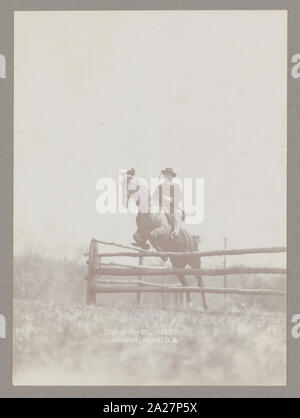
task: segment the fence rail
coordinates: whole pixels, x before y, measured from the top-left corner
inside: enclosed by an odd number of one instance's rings
[[[178,274],[186,276],[191,275],[199,275],[208,277],[217,276],[231,275],[235,276],[244,274],[251,275],[259,274],[286,275],[286,269],[282,268],[260,267],[235,267],[203,269],[187,268],[168,268],[148,266],[143,266],[143,257],[174,257],[193,256],[202,258],[204,257],[249,254],[281,253],[286,252],[286,247],[255,248],[226,250],[186,252],[158,252],[140,249],[136,247],[110,242],[92,239],[90,245],[88,256],[87,297],[86,300],[88,304],[92,304],[96,303],[96,293],[136,293],[139,301],[141,293],[201,293],[253,295],[286,296],[285,291],[274,289],[244,289],[234,288],[186,287],[171,285],[165,285],[143,281],[142,276],[154,276],[174,275]],[[101,263],[102,258],[107,257],[121,257],[119,256],[134,257],[139,257],[139,266],[109,263],[109,264]],[[138,279],[133,281],[109,281],[97,280],[101,275],[110,276],[137,276]],[[99,244],[113,246],[133,250],[124,252],[99,252],[98,249]]]
[[[135,286],[136,287],[122,287],[124,286],[106,288],[101,286],[101,287],[96,286],[95,293],[134,293],[138,292],[153,293],[203,293],[226,294],[251,295],[257,295],[264,296],[262,295],[277,296],[284,296],[285,292],[280,290],[264,289],[249,289],[227,288],[189,287],[161,286],[157,287],[153,285],[151,288],[147,287],[143,287],[143,288]]]
[[[252,274],[285,274],[287,270],[280,268],[276,268],[236,267],[217,269],[207,269],[185,268],[181,268],[141,267],[143,268],[135,267],[126,268],[110,267],[100,267],[95,271],[99,274],[103,275],[128,276],[140,274],[140,275],[155,276],[178,274],[185,275],[192,275],[199,274],[207,276],[222,276],[225,274],[229,275]]]

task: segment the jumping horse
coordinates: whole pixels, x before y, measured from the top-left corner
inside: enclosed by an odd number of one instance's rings
[[[150,195],[147,187],[141,182],[132,191],[128,186],[127,191],[127,203],[131,200],[136,204],[139,210],[136,217],[137,231],[132,235],[138,246],[145,249],[149,248],[148,240],[157,251],[166,252],[188,252],[197,251],[200,243],[199,235],[192,235],[186,231],[181,224],[178,236],[171,238],[172,226],[169,222],[166,214],[157,210],[153,210],[153,204],[151,207],[151,212],[145,212],[140,210],[141,202],[148,201],[150,208]],[[201,269],[201,260],[199,256],[187,255],[175,255],[169,257],[174,268],[184,268],[188,266]],[[176,274],[182,286],[187,287],[187,280],[184,274]],[[199,287],[203,287],[203,280],[200,272],[195,275]],[[186,295],[188,307],[192,307],[191,295],[188,291]],[[207,310],[206,294],[202,293],[202,298],[204,310]]]

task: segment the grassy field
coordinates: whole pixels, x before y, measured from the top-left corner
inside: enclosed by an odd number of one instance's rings
[[[18,385],[273,385],[284,385],[286,377],[285,317],[282,311],[269,311],[256,307],[236,307],[231,305],[221,311],[204,313],[200,311],[124,308],[110,308],[103,306],[89,307],[79,303],[56,304],[45,301],[16,299],[14,307],[14,367],[13,384]]]

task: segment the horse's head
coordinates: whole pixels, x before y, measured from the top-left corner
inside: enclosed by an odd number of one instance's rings
[[[135,177],[128,181],[127,184],[127,206],[129,203],[129,201],[134,202],[139,208],[141,212],[147,213],[149,208],[149,196],[148,185],[146,181],[144,179]]]
[[[140,187],[139,185],[135,185],[135,187],[131,187],[133,186],[127,188],[127,206],[132,196],[133,198],[132,200],[139,206],[138,192],[139,192]]]

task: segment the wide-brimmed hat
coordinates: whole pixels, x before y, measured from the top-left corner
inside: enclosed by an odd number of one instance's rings
[[[168,167],[164,170],[162,170],[162,174],[165,175],[169,175],[173,177],[176,177],[177,175],[173,170],[172,168]]]

